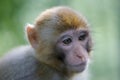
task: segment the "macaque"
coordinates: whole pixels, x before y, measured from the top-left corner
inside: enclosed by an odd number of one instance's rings
[[[80,14],[79,14],[70,8],[59,6],[61,7],[56,7],[49,9],[48,9],[40,14],[33,25],[28,24],[26,27],[26,34],[30,45],[26,46],[22,46],[12,50],[5,56],[0,60],[0,80],[87,80],[87,73],[90,55],[90,54],[92,47],[91,33],[90,32],[89,25],[86,19]]]

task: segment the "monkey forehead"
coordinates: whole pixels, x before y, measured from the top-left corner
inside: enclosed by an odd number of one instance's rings
[[[41,14],[40,15],[36,20],[35,26],[36,25],[39,27],[43,27],[40,25],[42,25],[48,24],[53,25],[48,27],[53,27],[57,29],[59,29],[59,31],[62,30],[70,29],[71,28],[75,28],[86,27],[87,25],[88,24],[86,19],[80,14],[79,14],[71,9],[67,7],[54,7],[56,8],[52,8],[45,11]],[[54,25],[56,26],[53,26]]]
[[[58,15],[60,21],[60,25],[61,23],[64,27],[68,27],[71,28],[69,27],[73,28],[86,27],[87,26],[87,22],[85,18],[80,14],[79,14],[71,9],[67,8],[62,8],[64,9],[59,10]]]

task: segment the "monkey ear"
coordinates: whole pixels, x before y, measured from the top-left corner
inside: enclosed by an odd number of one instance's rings
[[[30,43],[34,49],[37,49],[38,47],[38,42],[39,44],[38,37],[37,33],[33,25],[29,24],[27,24],[26,29],[27,36]]]

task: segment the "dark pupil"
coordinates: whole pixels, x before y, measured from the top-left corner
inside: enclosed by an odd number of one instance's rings
[[[62,43],[66,44],[70,44],[72,42],[71,38],[68,38],[62,41],[64,42]]]
[[[80,39],[82,41],[83,39],[84,41],[87,35],[87,33],[86,32],[82,32],[79,37],[79,41]]]

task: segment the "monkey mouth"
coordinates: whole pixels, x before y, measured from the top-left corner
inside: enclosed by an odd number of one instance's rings
[[[79,63],[81,64],[73,65],[68,65],[68,68],[73,71],[76,72],[83,72],[84,71],[86,67],[86,63]]]
[[[85,66],[87,64],[85,63],[79,63],[81,64],[71,65],[72,66],[78,67],[81,66]]]

